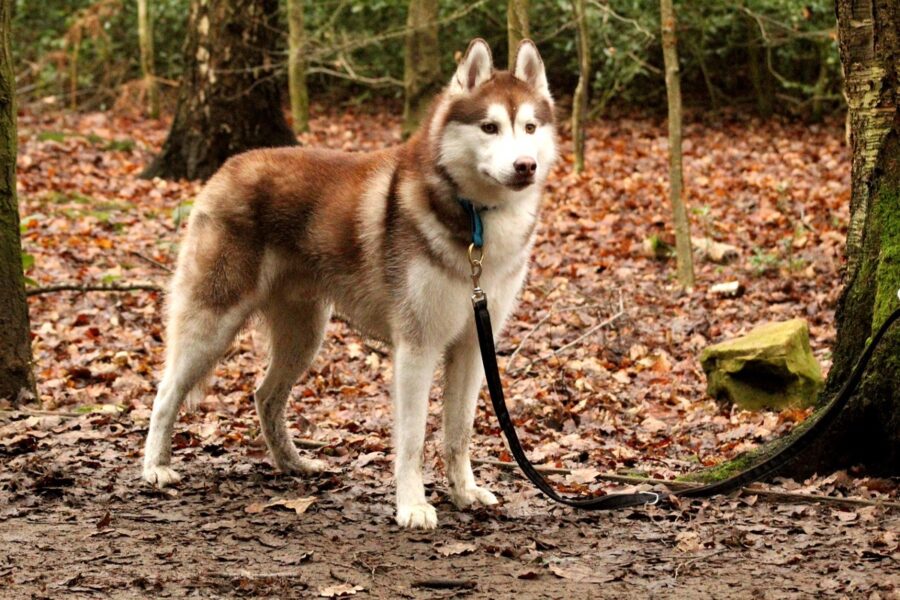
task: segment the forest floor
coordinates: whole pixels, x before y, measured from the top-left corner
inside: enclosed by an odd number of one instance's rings
[[[295,388],[287,414],[297,437],[322,445],[304,451],[328,461],[331,471],[308,480],[278,475],[265,454],[250,397],[265,362],[258,334],[248,328],[219,366],[205,399],[176,425],[174,466],[185,478],[177,488],[158,491],[140,483],[139,460],[163,349],[163,292],[145,289],[122,293],[69,291],[35,294],[29,299],[40,397],[19,407],[0,406],[0,598],[292,597],[695,598],[897,598],[900,591],[900,512],[877,503],[898,501],[898,483],[854,470],[798,482],[780,478],[762,488],[830,496],[832,503],[794,503],[754,494],[590,515],[549,504],[511,470],[480,464],[476,475],[502,499],[497,508],[457,511],[447,500],[439,450],[439,390],[434,390],[425,460],[429,492],[438,509],[439,528],[430,532],[402,530],[392,522],[390,355],[335,321],[319,358]],[[809,321],[813,351],[828,369],[849,201],[849,158],[838,122],[818,126],[728,118],[686,126],[685,171],[694,234],[736,246],[739,256],[725,265],[698,255],[696,289],[682,294],[673,281],[673,260],[648,256],[646,240],[669,241],[665,129],[660,121],[623,118],[590,126],[586,173],[572,174],[567,135],[562,134],[563,159],[550,179],[530,280],[499,346],[512,412],[534,461],[571,471],[556,482],[570,493],[611,489],[602,472],[670,479],[720,462],[786,433],[809,414],[806,410],[746,412],[709,400],[697,356],[704,347],[768,321],[802,317]],[[31,289],[61,284],[165,285],[197,183],[139,180],[138,173],[165,138],[167,123],[103,114],[70,115],[26,113],[20,119],[19,191]],[[303,143],[355,150],[378,148],[399,141],[399,123],[393,114],[317,113]],[[510,460],[483,397],[477,416],[473,455],[480,460]],[[738,280],[745,291],[734,299],[713,294],[711,285]]]

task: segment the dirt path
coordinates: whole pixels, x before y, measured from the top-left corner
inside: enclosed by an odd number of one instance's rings
[[[175,452],[185,480],[177,490],[158,492],[138,483],[138,450],[144,431],[127,415],[16,418],[7,414],[0,441],[0,598],[208,598],[257,597],[308,598],[351,593],[360,598],[657,598],[797,598],[816,597],[895,598],[900,585],[898,516],[874,507],[856,510],[817,506],[771,504],[749,498],[603,514],[585,514],[550,506],[519,480],[484,466],[479,473],[504,499],[496,510],[458,511],[447,502],[440,479],[431,488],[442,521],[434,532],[400,530],[393,522],[387,460],[360,461],[310,481],[276,475],[253,446],[189,445]],[[303,515],[279,506],[248,513],[273,498],[315,497],[315,502]],[[437,580],[452,580],[458,586],[446,589],[416,587]]]

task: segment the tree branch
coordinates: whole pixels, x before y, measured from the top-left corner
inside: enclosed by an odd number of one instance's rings
[[[144,290],[148,291],[165,292],[164,288],[156,284],[140,283],[134,283],[132,284],[63,284],[32,288],[25,291],[27,296],[35,296],[63,291],[92,292],[124,292]]]

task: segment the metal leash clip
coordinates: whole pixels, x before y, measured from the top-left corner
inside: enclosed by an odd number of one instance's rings
[[[471,270],[471,276],[473,284],[473,289],[472,300],[473,304],[486,299],[486,295],[484,291],[480,286],[480,277],[482,273],[482,264],[484,257],[484,251],[483,247],[477,246],[472,242],[468,248],[467,255]]]

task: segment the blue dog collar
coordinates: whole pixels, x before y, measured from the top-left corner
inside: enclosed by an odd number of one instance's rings
[[[477,248],[482,248],[484,244],[484,235],[482,218],[479,212],[471,201],[461,197],[456,198],[459,203],[466,211],[469,216],[471,224],[471,243]]]

